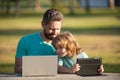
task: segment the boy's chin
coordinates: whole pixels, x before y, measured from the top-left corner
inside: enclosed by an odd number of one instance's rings
[[[65,57],[65,55],[58,55],[61,57]]]

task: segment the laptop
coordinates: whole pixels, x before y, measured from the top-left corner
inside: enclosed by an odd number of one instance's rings
[[[22,76],[53,76],[57,75],[57,56],[23,56],[22,59]]]
[[[81,67],[79,71],[77,71],[77,75],[84,76],[94,76],[101,75],[98,71],[99,68],[102,62],[102,58],[81,58],[77,59],[77,62]]]

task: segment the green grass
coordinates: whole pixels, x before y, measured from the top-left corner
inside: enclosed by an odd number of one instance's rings
[[[76,39],[79,43],[82,48],[84,48],[89,57],[102,57],[105,70],[105,72],[111,72],[120,73],[120,67],[119,69],[120,63],[120,18],[117,18],[115,14],[115,16],[111,15],[107,16],[106,15],[102,16],[95,16],[91,15],[93,16],[65,16],[63,23],[62,31],[69,31],[74,35]],[[25,15],[17,18],[9,17],[1,17],[0,20],[0,73],[13,73],[14,71],[14,67],[15,55],[17,44],[19,40],[22,36],[33,32],[40,31],[42,30],[41,23],[41,21],[42,17],[37,15],[38,16],[26,16],[26,18]]]

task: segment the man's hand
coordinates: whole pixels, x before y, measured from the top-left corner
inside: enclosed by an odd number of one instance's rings
[[[22,73],[22,58],[16,58],[15,61],[15,67],[14,72],[17,73]]]

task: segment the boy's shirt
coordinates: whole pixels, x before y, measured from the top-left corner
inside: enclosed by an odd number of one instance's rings
[[[67,56],[63,57],[58,56],[58,65],[60,65],[64,67],[70,68],[75,64],[76,64],[77,57],[78,58],[88,58],[87,54],[84,52],[83,52],[79,54],[78,55],[73,57],[73,58]]]

